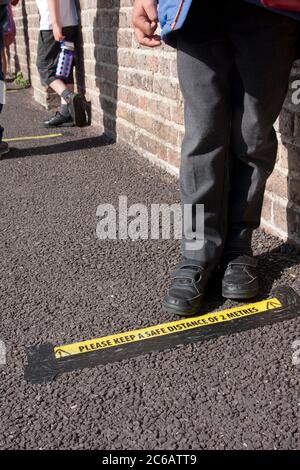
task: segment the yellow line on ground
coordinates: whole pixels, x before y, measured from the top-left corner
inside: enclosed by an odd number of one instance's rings
[[[57,134],[51,134],[39,136],[29,136],[17,137],[5,139],[3,139],[3,141],[8,142],[12,142],[28,140],[34,140],[45,139],[50,138],[61,137],[64,135],[61,133]]]
[[[239,318],[252,316],[282,307],[281,303],[277,298],[274,298],[249,304],[239,307],[235,307],[221,311],[218,311],[195,317],[191,317],[162,324],[130,331],[79,342],[60,346],[54,348],[55,359],[59,359],[63,357],[96,351],[97,350],[123,346],[125,344],[144,341],[156,337],[156,338],[211,325],[219,325],[225,322],[230,322]]]

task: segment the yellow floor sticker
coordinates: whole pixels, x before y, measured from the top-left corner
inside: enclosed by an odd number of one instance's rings
[[[127,344],[168,335],[201,327],[217,324],[224,322],[229,322],[240,318],[252,316],[282,307],[281,303],[277,298],[274,298],[246,305],[239,307],[235,307],[225,310],[194,317],[179,320],[163,324],[111,335],[89,340],[71,344],[55,347],[54,351],[56,359],[109,348],[117,347],[121,347]]]
[[[21,141],[36,140],[45,139],[59,137],[61,137],[65,134],[59,133],[57,134],[50,134],[38,136],[29,136],[17,137],[5,139],[3,139],[3,141],[8,142],[16,142]]]

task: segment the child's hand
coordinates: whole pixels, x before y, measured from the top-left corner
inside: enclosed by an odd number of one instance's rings
[[[64,40],[65,36],[63,36],[62,31],[62,27],[58,24],[53,24],[53,33],[55,40],[59,42],[63,40]]]
[[[161,40],[159,35],[154,34],[157,28],[158,21],[157,10],[157,0],[135,0],[134,5],[132,22],[134,27],[136,37],[139,43],[142,45],[150,47],[156,47],[161,45]]]

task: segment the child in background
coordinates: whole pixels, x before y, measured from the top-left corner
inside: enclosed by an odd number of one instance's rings
[[[4,26],[7,19],[7,5],[11,4],[10,0],[0,0],[0,114],[3,106],[5,103],[5,88],[4,77],[2,69],[2,62],[1,58],[4,45],[4,36],[3,38],[4,30]],[[0,158],[10,150],[7,143],[2,141],[3,132],[4,130],[0,124]]]
[[[4,47],[2,51],[1,57],[2,61],[2,72],[5,81],[7,74],[7,49],[12,45],[15,40],[16,34],[16,27],[13,15],[12,6],[16,6],[19,2],[19,0],[11,0],[6,7],[7,10],[6,15],[6,20],[3,27],[3,41]]]
[[[80,94],[74,93],[74,62],[68,78],[57,78],[56,73],[58,61],[61,50],[61,42],[66,41],[74,44],[76,51],[76,47],[78,28],[78,14],[75,0],[35,0],[40,14],[40,32],[38,44],[37,61],[37,67],[40,75],[41,81],[44,86],[50,86],[61,98],[61,106],[54,116],[44,122],[45,127],[77,126],[81,127],[87,123],[84,101]]]

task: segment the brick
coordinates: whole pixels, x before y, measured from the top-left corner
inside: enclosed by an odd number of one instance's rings
[[[289,230],[287,218],[287,206],[286,204],[282,204],[276,201],[273,201],[273,222],[276,228],[277,227],[281,231],[288,233]]]
[[[300,204],[300,180],[295,178],[289,178],[288,183],[288,191],[289,201],[299,206]]]
[[[264,200],[264,203],[262,211],[262,218],[267,221],[267,222],[272,223],[272,201],[270,197],[268,196],[266,196]]]
[[[300,115],[295,114],[294,117],[294,132],[293,134],[295,138],[300,138]]]
[[[286,198],[288,197],[288,184],[287,177],[279,173],[278,171],[274,170],[274,171],[267,181],[267,190],[272,193],[279,194],[281,197]]]
[[[294,132],[294,114],[284,108],[281,113],[280,115],[279,122],[279,131],[282,135],[284,137],[289,137],[293,136]]]
[[[293,241],[299,245],[300,239],[299,240],[300,228],[300,214],[296,210],[292,208],[288,208],[287,211],[287,230],[286,228],[288,239],[291,241]]]
[[[291,171],[296,171],[300,172],[300,148],[294,144],[290,144],[286,143],[285,145],[280,145],[279,150],[279,152],[278,165],[284,169],[287,169]]]

